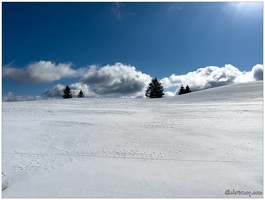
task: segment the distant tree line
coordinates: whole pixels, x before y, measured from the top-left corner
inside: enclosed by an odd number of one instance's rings
[[[149,85],[145,93],[145,96],[149,98],[161,98],[164,96],[163,87],[161,83],[159,82],[157,78],[153,78],[149,84]],[[72,98],[72,95],[70,87],[69,88],[68,84],[64,90],[64,93],[63,98],[67,99],[68,98]],[[185,93],[190,93],[191,91],[188,85],[187,85],[185,89],[183,85],[182,85],[179,90],[178,95],[187,94]],[[81,89],[78,95],[78,98],[84,98],[84,95]]]

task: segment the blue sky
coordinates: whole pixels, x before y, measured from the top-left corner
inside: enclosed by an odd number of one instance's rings
[[[170,97],[177,90],[181,84],[191,84],[195,90],[204,89],[215,85],[209,85],[209,79],[218,76],[217,86],[228,84],[261,79],[258,73],[263,72],[263,2],[254,3],[250,2],[218,3],[211,2],[203,3],[182,2],[154,3],[135,2],[107,3],[94,2],[71,3],[55,2],[33,3],[34,2],[20,3],[2,2],[2,65],[3,69],[2,82],[2,95],[12,92],[12,96],[38,96],[46,92],[44,96],[51,97],[60,96],[59,89],[66,85],[77,84],[72,88],[86,90],[86,96],[106,96],[110,95],[127,96],[138,96],[142,94],[150,77],[156,77],[161,80]],[[197,83],[194,79],[198,76],[188,76],[193,73],[202,76],[200,68],[204,70],[205,82]],[[50,74],[59,75],[52,78],[42,78]],[[54,94],[49,93],[53,89]],[[132,78],[131,74],[137,78]],[[225,74],[226,78],[221,78]],[[128,90],[124,85],[128,86]]]

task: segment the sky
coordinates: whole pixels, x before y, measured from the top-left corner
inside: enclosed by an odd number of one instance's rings
[[[189,85],[192,91],[225,85],[252,81],[263,80],[263,2],[225,2],[221,3],[213,2],[104,2],[41,2],[23,2],[2,2],[2,89],[3,101],[11,101],[62,98],[62,92],[66,85],[70,87],[75,98],[82,89],[86,97],[115,97],[134,98],[143,97],[148,85],[152,78],[158,78],[164,87],[165,96],[174,96],[181,85]]]

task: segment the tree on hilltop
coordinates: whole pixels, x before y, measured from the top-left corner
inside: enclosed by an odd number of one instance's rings
[[[162,98],[164,94],[163,91],[163,87],[161,83],[156,79],[158,78],[153,78],[151,82],[150,82],[145,94],[146,97],[153,98]]]
[[[179,90],[178,95],[187,94],[185,93],[190,93],[191,91],[189,86],[187,85],[185,89],[183,85],[179,88],[181,89]]]
[[[64,93],[63,98],[67,99],[68,98],[72,98],[71,90],[68,85],[67,85],[64,91]]]
[[[185,90],[183,85],[182,85],[179,91],[178,95],[185,94]]]
[[[81,89],[78,96],[78,98],[84,98],[84,95]]]
[[[185,93],[190,93],[191,91],[189,86],[187,84],[185,91]]]

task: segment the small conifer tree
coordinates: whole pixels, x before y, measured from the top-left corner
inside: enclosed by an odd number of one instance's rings
[[[185,90],[183,86],[184,85],[182,85],[179,91],[178,95],[180,95],[185,94]]]
[[[185,91],[185,93],[190,93],[191,91],[188,85],[187,84]]]
[[[63,99],[64,97],[65,99],[68,98],[72,98],[71,90],[70,89],[68,85],[67,85],[64,91]]]
[[[151,82],[150,82],[145,94],[146,97],[153,98],[162,98],[164,94],[163,91],[163,87],[161,83],[156,79],[158,78],[153,78]]]
[[[181,89],[179,90],[178,95],[187,94],[185,93],[190,93],[191,91],[189,86],[187,85],[185,89],[183,85],[179,88]]]
[[[78,96],[78,98],[84,98],[84,95],[81,89]]]

